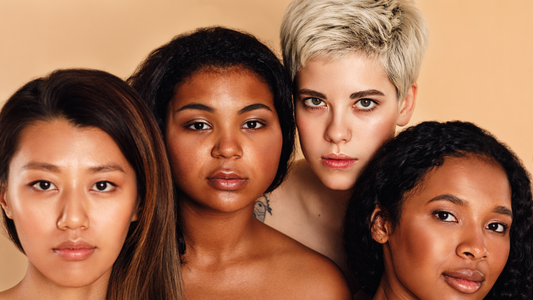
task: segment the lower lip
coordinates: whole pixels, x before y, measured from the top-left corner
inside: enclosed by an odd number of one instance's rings
[[[477,292],[481,287],[481,282],[473,281],[444,275],[444,277],[447,283],[455,289],[463,293],[470,294]]]
[[[68,248],[64,249],[54,249],[53,251],[64,259],[74,261],[79,261],[84,260],[88,257],[94,252],[96,248],[85,248],[75,249]]]
[[[209,179],[209,181],[210,185],[219,190],[232,191],[237,190],[241,188],[245,185],[247,181],[244,179],[227,179],[216,178],[212,179]]]
[[[321,158],[322,164],[326,166],[327,167],[334,169],[344,169],[349,167],[354,164],[357,160],[358,159],[335,159]]]

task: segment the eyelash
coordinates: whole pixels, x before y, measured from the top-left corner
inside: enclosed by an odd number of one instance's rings
[[[444,222],[457,222],[457,218],[451,213],[446,211],[436,211],[432,214],[440,220]],[[508,228],[509,228],[508,224],[499,222],[494,222],[489,224],[485,227],[485,228],[495,232],[504,234],[503,233],[507,232]],[[498,231],[494,229],[492,229],[488,228],[492,225],[500,225],[504,228],[503,229],[502,231]],[[445,219],[448,219],[449,216],[451,216],[455,219],[452,221],[446,221]],[[439,216],[441,214],[445,214],[447,215],[446,218],[444,219]]]
[[[359,111],[364,112],[372,112],[379,105],[377,101],[370,99],[366,98],[362,98],[355,102],[353,106]],[[310,110],[314,110],[323,108],[325,104],[324,100],[314,97],[310,97],[308,98],[304,98],[302,101],[304,107]],[[369,105],[372,107],[368,108],[360,107],[361,101],[370,101]],[[315,106],[307,104],[308,101],[312,101],[313,100],[319,100],[320,104]]]
[[[201,121],[197,121],[197,122],[190,123],[185,126],[187,130],[196,131],[201,131],[213,129],[211,128],[213,127],[206,122]],[[264,121],[256,120],[249,120],[245,122],[244,122],[242,126],[243,129],[257,130],[262,128],[266,126],[266,124]],[[202,129],[192,127],[196,125],[204,125],[208,127],[209,128],[200,128]],[[254,128],[245,127],[245,126],[249,126],[253,124],[250,123],[256,123],[256,127]]]

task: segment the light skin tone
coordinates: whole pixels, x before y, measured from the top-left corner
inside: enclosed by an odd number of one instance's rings
[[[395,87],[380,64],[358,53],[353,53],[338,59],[321,58],[309,61],[298,73],[296,80],[295,112],[301,147],[305,158],[296,162],[284,184],[267,197],[269,202],[262,198],[258,200],[264,205],[269,205],[271,212],[266,214],[265,223],[332,259],[346,271],[342,250],[341,230],[346,204],[359,173],[382,143],[394,135],[397,126],[407,125],[414,109],[417,87],[416,83],[411,84],[404,99],[398,99]]]
[[[403,203],[400,222],[393,229],[390,222],[381,217],[377,217],[372,232],[374,240],[383,244],[385,270],[376,294],[373,299],[377,300],[386,299],[483,299],[488,293],[505,266],[509,255],[510,241],[509,231],[512,224],[511,191],[507,176],[499,164],[487,159],[469,155],[465,157],[446,157],[444,164],[427,175],[413,194],[407,196]],[[376,208],[374,216],[381,210]]]
[[[7,183],[1,189],[0,202],[8,218],[13,220],[22,246],[28,259],[28,267],[25,277],[18,285],[0,294],[0,299],[105,299],[107,287],[113,264],[121,251],[131,222],[136,220],[137,192],[135,172],[111,137],[100,129],[93,127],[75,127],[65,120],[37,121],[26,127],[21,133],[18,149],[11,159]]]
[[[270,185],[276,174],[282,147],[281,129],[269,87],[254,73],[238,66],[225,69],[202,69],[179,86],[169,105],[166,123],[166,142],[176,183],[181,191],[179,197],[182,224],[187,247],[182,268],[186,298],[191,299],[350,299],[349,291],[342,275],[333,263],[320,255],[256,220],[253,216],[254,202]]]

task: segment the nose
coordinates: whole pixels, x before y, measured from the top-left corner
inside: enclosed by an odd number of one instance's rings
[[[349,119],[346,114],[341,111],[336,111],[332,113],[331,117],[328,121],[325,133],[324,132],[324,137],[327,141],[336,144],[349,142],[352,136],[352,133],[350,125],[348,121]]]
[[[457,255],[464,258],[473,259],[483,259],[487,257],[488,253],[483,232],[482,230],[478,229],[466,228],[463,233],[462,239],[457,248]]]
[[[69,230],[85,229],[89,229],[89,218],[87,212],[87,203],[85,194],[82,192],[70,191],[64,191],[61,197],[61,208],[59,216],[57,220],[57,227],[62,230],[71,229]]]
[[[212,156],[216,158],[237,158],[242,157],[243,152],[242,149],[241,144],[239,140],[238,134],[236,134],[230,130],[224,130],[220,132],[219,131],[219,135],[211,152]]]

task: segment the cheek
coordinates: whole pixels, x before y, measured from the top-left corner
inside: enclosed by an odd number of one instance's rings
[[[311,116],[311,115],[305,112],[298,112],[298,108],[296,111],[296,124],[298,129],[298,133],[302,150],[307,153],[316,149],[316,145],[320,144],[323,140],[323,134],[325,130],[322,124],[321,118]]]
[[[487,244],[488,251],[491,255],[492,262],[491,263],[491,271],[495,276],[495,280],[500,274],[503,270],[507,262],[509,256],[510,248],[510,242],[508,239],[507,242],[497,241],[491,242],[488,246]]]

